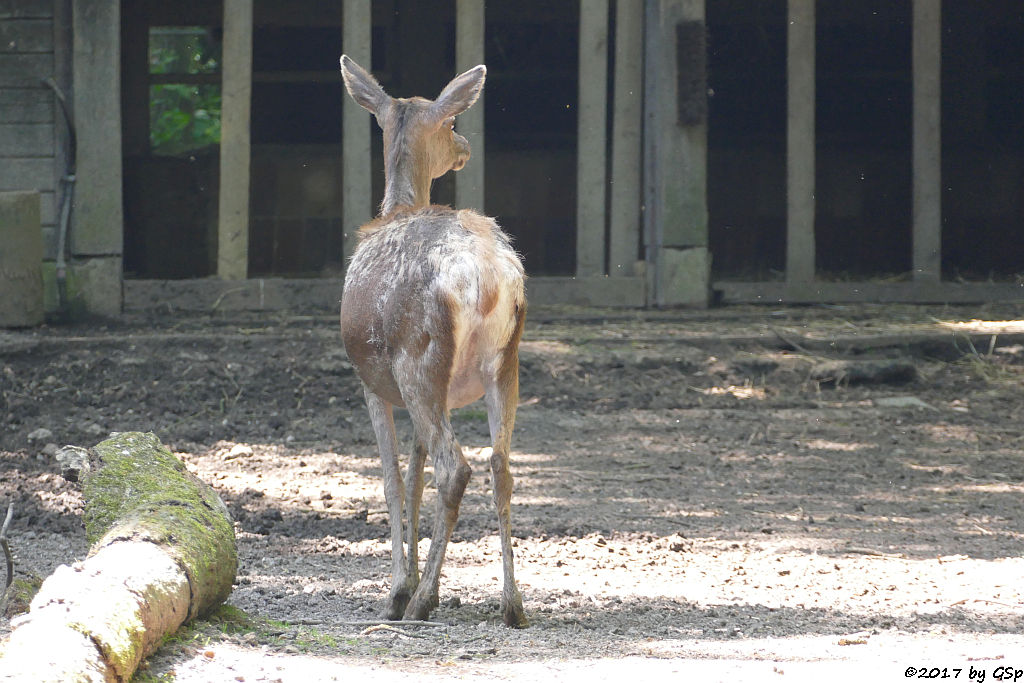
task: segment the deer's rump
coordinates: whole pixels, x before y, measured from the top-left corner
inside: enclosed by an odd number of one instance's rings
[[[369,223],[349,265],[341,307],[341,328],[346,350],[366,387],[394,405],[404,405],[403,395],[415,379],[403,375],[408,368],[425,366],[415,361],[427,356],[436,357],[438,372],[447,372],[447,405],[456,408],[482,396],[485,378],[513,338],[516,321],[525,308],[524,273],[521,262],[495,221],[471,211],[435,206],[417,210],[395,212]]]

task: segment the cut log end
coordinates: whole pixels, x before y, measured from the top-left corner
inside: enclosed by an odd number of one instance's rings
[[[143,658],[187,620],[211,610],[228,597],[237,569],[237,552],[233,528],[225,507],[211,488],[188,472],[154,435],[137,433],[117,434],[88,451],[88,466],[75,469],[83,475],[87,533],[93,545],[86,561],[60,567],[43,584],[33,601],[28,615],[17,618],[9,641],[0,651],[0,673],[17,672],[16,681],[128,681]]]
[[[233,527],[226,507],[213,489],[190,473],[180,461],[151,433],[128,432],[115,435],[94,447],[92,461],[96,463],[84,478],[85,520],[88,539],[93,545],[92,553],[113,542],[142,541],[159,545],[178,561],[188,577],[193,596],[189,616],[193,618],[204,614],[224,601],[230,593],[237,568],[237,553]]]

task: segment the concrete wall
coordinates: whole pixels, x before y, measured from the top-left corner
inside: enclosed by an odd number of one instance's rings
[[[43,287],[41,271],[42,253],[39,194],[35,192],[0,193],[0,243],[3,247],[0,251],[0,291],[4,292],[0,299],[0,327],[16,327],[36,325],[43,321]]]

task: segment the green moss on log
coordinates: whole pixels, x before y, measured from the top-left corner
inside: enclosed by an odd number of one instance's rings
[[[234,531],[225,506],[213,489],[190,473],[153,433],[125,432],[113,436],[94,447],[92,468],[84,479],[85,519],[87,537],[93,553],[106,545],[125,540],[147,541],[157,544],[177,560],[189,579],[192,592],[189,619],[205,614],[228,598],[237,569],[237,550]]]
[[[16,577],[7,591],[5,605],[1,617],[8,619],[28,611],[32,599],[39,589],[42,583],[42,579],[36,576]],[[0,585],[0,593],[2,593],[2,585]]]

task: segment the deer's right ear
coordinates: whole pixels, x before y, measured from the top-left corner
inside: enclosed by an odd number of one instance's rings
[[[443,90],[433,104],[434,109],[438,122],[462,113],[476,102],[483,87],[486,75],[486,66],[478,65],[454,78]]]
[[[379,113],[390,98],[371,74],[346,55],[342,55],[340,59],[340,67],[344,83],[349,94],[357,103],[375,115]]]

